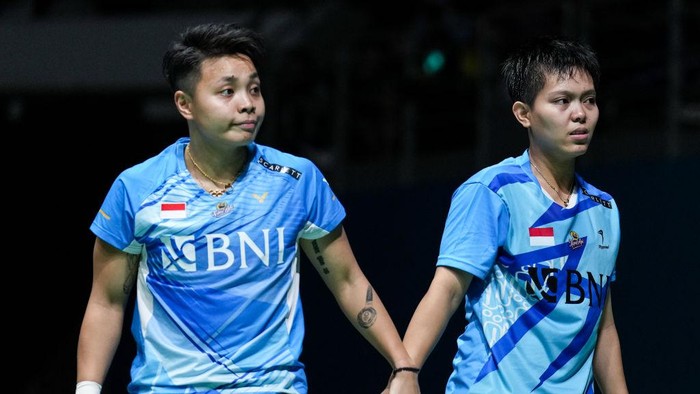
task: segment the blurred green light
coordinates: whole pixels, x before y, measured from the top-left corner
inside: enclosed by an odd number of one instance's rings
[[[440,49],[434,49],[428,53],[424,60],[423,65],[423,71],[429,75],[433,75],[439,72],[443,68],[445,63],[445,59],[444,55]]]

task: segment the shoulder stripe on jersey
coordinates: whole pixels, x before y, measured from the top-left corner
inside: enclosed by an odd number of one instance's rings
[[[283,173],[289,175],[298,181],[301,177],[302,173],[297,170],[293,168],[277,164],[271,163],[265,160],[261,155],[258,160],[258,164],[262,165],[265,168],[272,171]]]

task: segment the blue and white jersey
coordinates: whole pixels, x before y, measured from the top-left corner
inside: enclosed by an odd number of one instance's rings
[[[466,328],[458,339],[458,350],[453,361],[454,370],[448,381],[446,393],[594,393],[592,363],[598,328],[610,283],[615,279],[615,266],[620,240],[619,211],[611,196],[589,184],[576,174],[576,195],[567,209],[557,205],[542,189],[530,167],[528,150],[521,155],[481,170],[461,185],[453,195],[442,239],[437,265],[450,267],[471,273],[474,277],[466,295]]]
[[[259,144],[248,145],[250,162],[233,186],[221,197],[212,197],[192,177],[185,166],[184,149],[190,139],[181,138],[156,156],[121,173],[113,184],[91,226],[97,236],[119,249],[142,257],[138,269],[136,305],[131,329],[137,345],[137,354],[132,364],[129,391],[135,393],[307,393],[307,383],[303,364],[299,361],[304,333],[303,316],[299,295],[298,239],[317,239],[336,228],[345,217],[345,210],[318,169],[311,161]]]

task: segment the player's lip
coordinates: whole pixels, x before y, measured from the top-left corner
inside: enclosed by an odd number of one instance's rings
[[[570,136],[571,140],[577,143],[585,143],[589,141],[589,138],[590,134],[588,129],[584,127],[581,127],[574,130],[569,133],[569,138]]]
[[[235,123],[235,125],[245,130],[254,130],[256,126],[257,122],[257,119],[249,119],[251,120],[247,120]]]

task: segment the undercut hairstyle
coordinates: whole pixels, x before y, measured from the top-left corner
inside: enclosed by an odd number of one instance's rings
[[[209,23],[188,27],[176,40],[171,43],[162,60],[162,71],[172,91],[182,90],[190,94],[200,76],[200,68],[203,61],[226,56],[248,56],[259,73],[265,51],[264,40],[262,36],[254,31],[234,23]]]
[[[501,65],[501,73],[509,94],[513,102],[520,101],[532,106],[538,92],[544,87],[548,75],[555,75],[563,79],[571,78],[578,70],[590,74],[596,90],[600,79],[600,67],[596,53],[586,44],[568,39],[550,36],[541,36],[527,42],[512,53]]]

